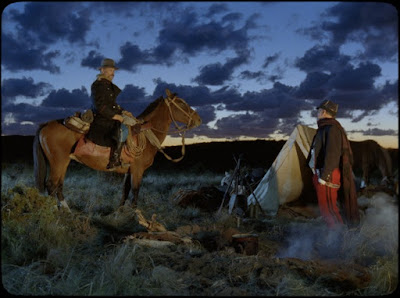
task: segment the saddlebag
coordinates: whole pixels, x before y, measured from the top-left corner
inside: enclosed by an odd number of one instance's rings
[[[64,119],[64,125],[68,128],[72,130],[77,132],[86,134],[89,130],[90,126],[90,124],[93,120],[93,114],[92,110],[87,110],[82,116],[80,112],[76,112],[75,115],[68,117]]]

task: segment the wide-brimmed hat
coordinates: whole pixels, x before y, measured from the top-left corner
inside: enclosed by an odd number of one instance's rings
[[[99,69],[107,67],[110,67],[116,69],[116,70],[119,69],[119,68],[115,66],[115,64],[114,60],[108,58],[104,58],[106,59],[103,59],[101,66],[100,65]]]
[[[338,104],[335,103],[329,100],[323,100],[317,108],[316,106],[316,109],[320,109],[320,108],[325,110],[329,112],[332,116],[336,116],[336,114],[338,110]]]

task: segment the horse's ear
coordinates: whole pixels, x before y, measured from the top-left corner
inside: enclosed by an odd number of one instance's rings
[[[172,94],[169,89],[166,89],[166,93],[168,98],[171,98],[172,96]]]

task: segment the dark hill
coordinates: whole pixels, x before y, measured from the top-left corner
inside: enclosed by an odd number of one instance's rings
[[[2,163],[7,162],[13,163],[14,162],[24,162],[33,163],[33,144],[34,136],[26,136],[13,135],[9,136],[1,136],[1,159]]]
[[[171,164],[171,162],[166,160],[162,154],[157,154],[153,167],[157,168],[158,165],[179,170],[191,168],[195,171],[203,171],[208,170],[216,172],[223,172],[235,168],[236,164],[235,159],[241,158],[244,165],[254,168],[259,167],[266,169],[269,168],[286,141],[273,141],[257,140],[255,141],[213,142],[187,145],[185,157],[181,162]],[[166,148],[166,153],[175,158],[181,156],[181,146],[175,146]]]
[[[257,140],[255,141],[215,142],[186,145],[186,153],[184,159],[177,163],[172,162],[168,160],[160,153],[156,155],[154,163],[150,169],[161,171],[166,171],[177,170],[175,171],[188,170],[198,172],[203,172],[208,170],[214,172],[222,172],[234,169],[236,165],[234,157],[237,159],[240,155],[244,165],[253,168],[260,167],[268,170],[286,141],[273,141]],[[33,164],[33,136],[1,136],[1,157],[2,163],[12,163],[16,162]],[[173,146],[165,148],[165,152],[175,159],[181,156],[181,146]],[[398,158],[398,149],[389,149],[394,167],[397,168]]]
[[[234,158],[238,158],[241,154],[245,165],[252,167],[257,167],[268,168],[272,163],[286,141],[271,141],[257,140],[255,141],[242,141],[205,143],[186,145],[186,153],[184,159],[177,163],[167,160],[161,153],[157,153],[152,169],[159,170],[181,170],[190,169],[194,171],[203,171],[207,170],[219,172],[223,172],[234,168],[236,164]],[[1,136],[1,157],[3,163],[26,162],[33,165],[33,136]],[[181,146],[166,147],[165,152],[174,158],[181,157]]]

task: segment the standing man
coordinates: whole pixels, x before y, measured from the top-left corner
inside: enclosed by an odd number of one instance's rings
[[[358,224],[359,220],[359,215],[356,192],[352,169],[353,157],[349,141],[343,128],[335,118],[338,110],[338,105],[329,100],[325,100],[317,107],[318,111],[317,119],[318,129],[312,143],[308,159],[309,165],[313,172],[313,183],[316,190],[320,212],[330,229],[344,224],[338,205],[338,190],[342,190],[339,202],[342,208],[345,221],[348,225]]]
[[[120,157],[123,146],[128,134],[128,130],[125,125],[121,125],[124,120],[124,116],[128,116],[132,117],[132,114],[122,108],[116,103],[116,99],[121,91],[118,86],[112,83],[115,71],[115,70],[119,69],[115,66],[115,62],[111,59],[106,58],[102,62],[102,64],[99,69],[100,71],[96,79],[91,86],[91,96],[93,103],[92,107],[94,115],[94,119],[90,127],[87,137],[95,143],[102,146],[111,147],[110,159],[106,169],[110,169],[121,165]],[[135,134],[140,132],[140,124],[136,124],[132,130]]]

